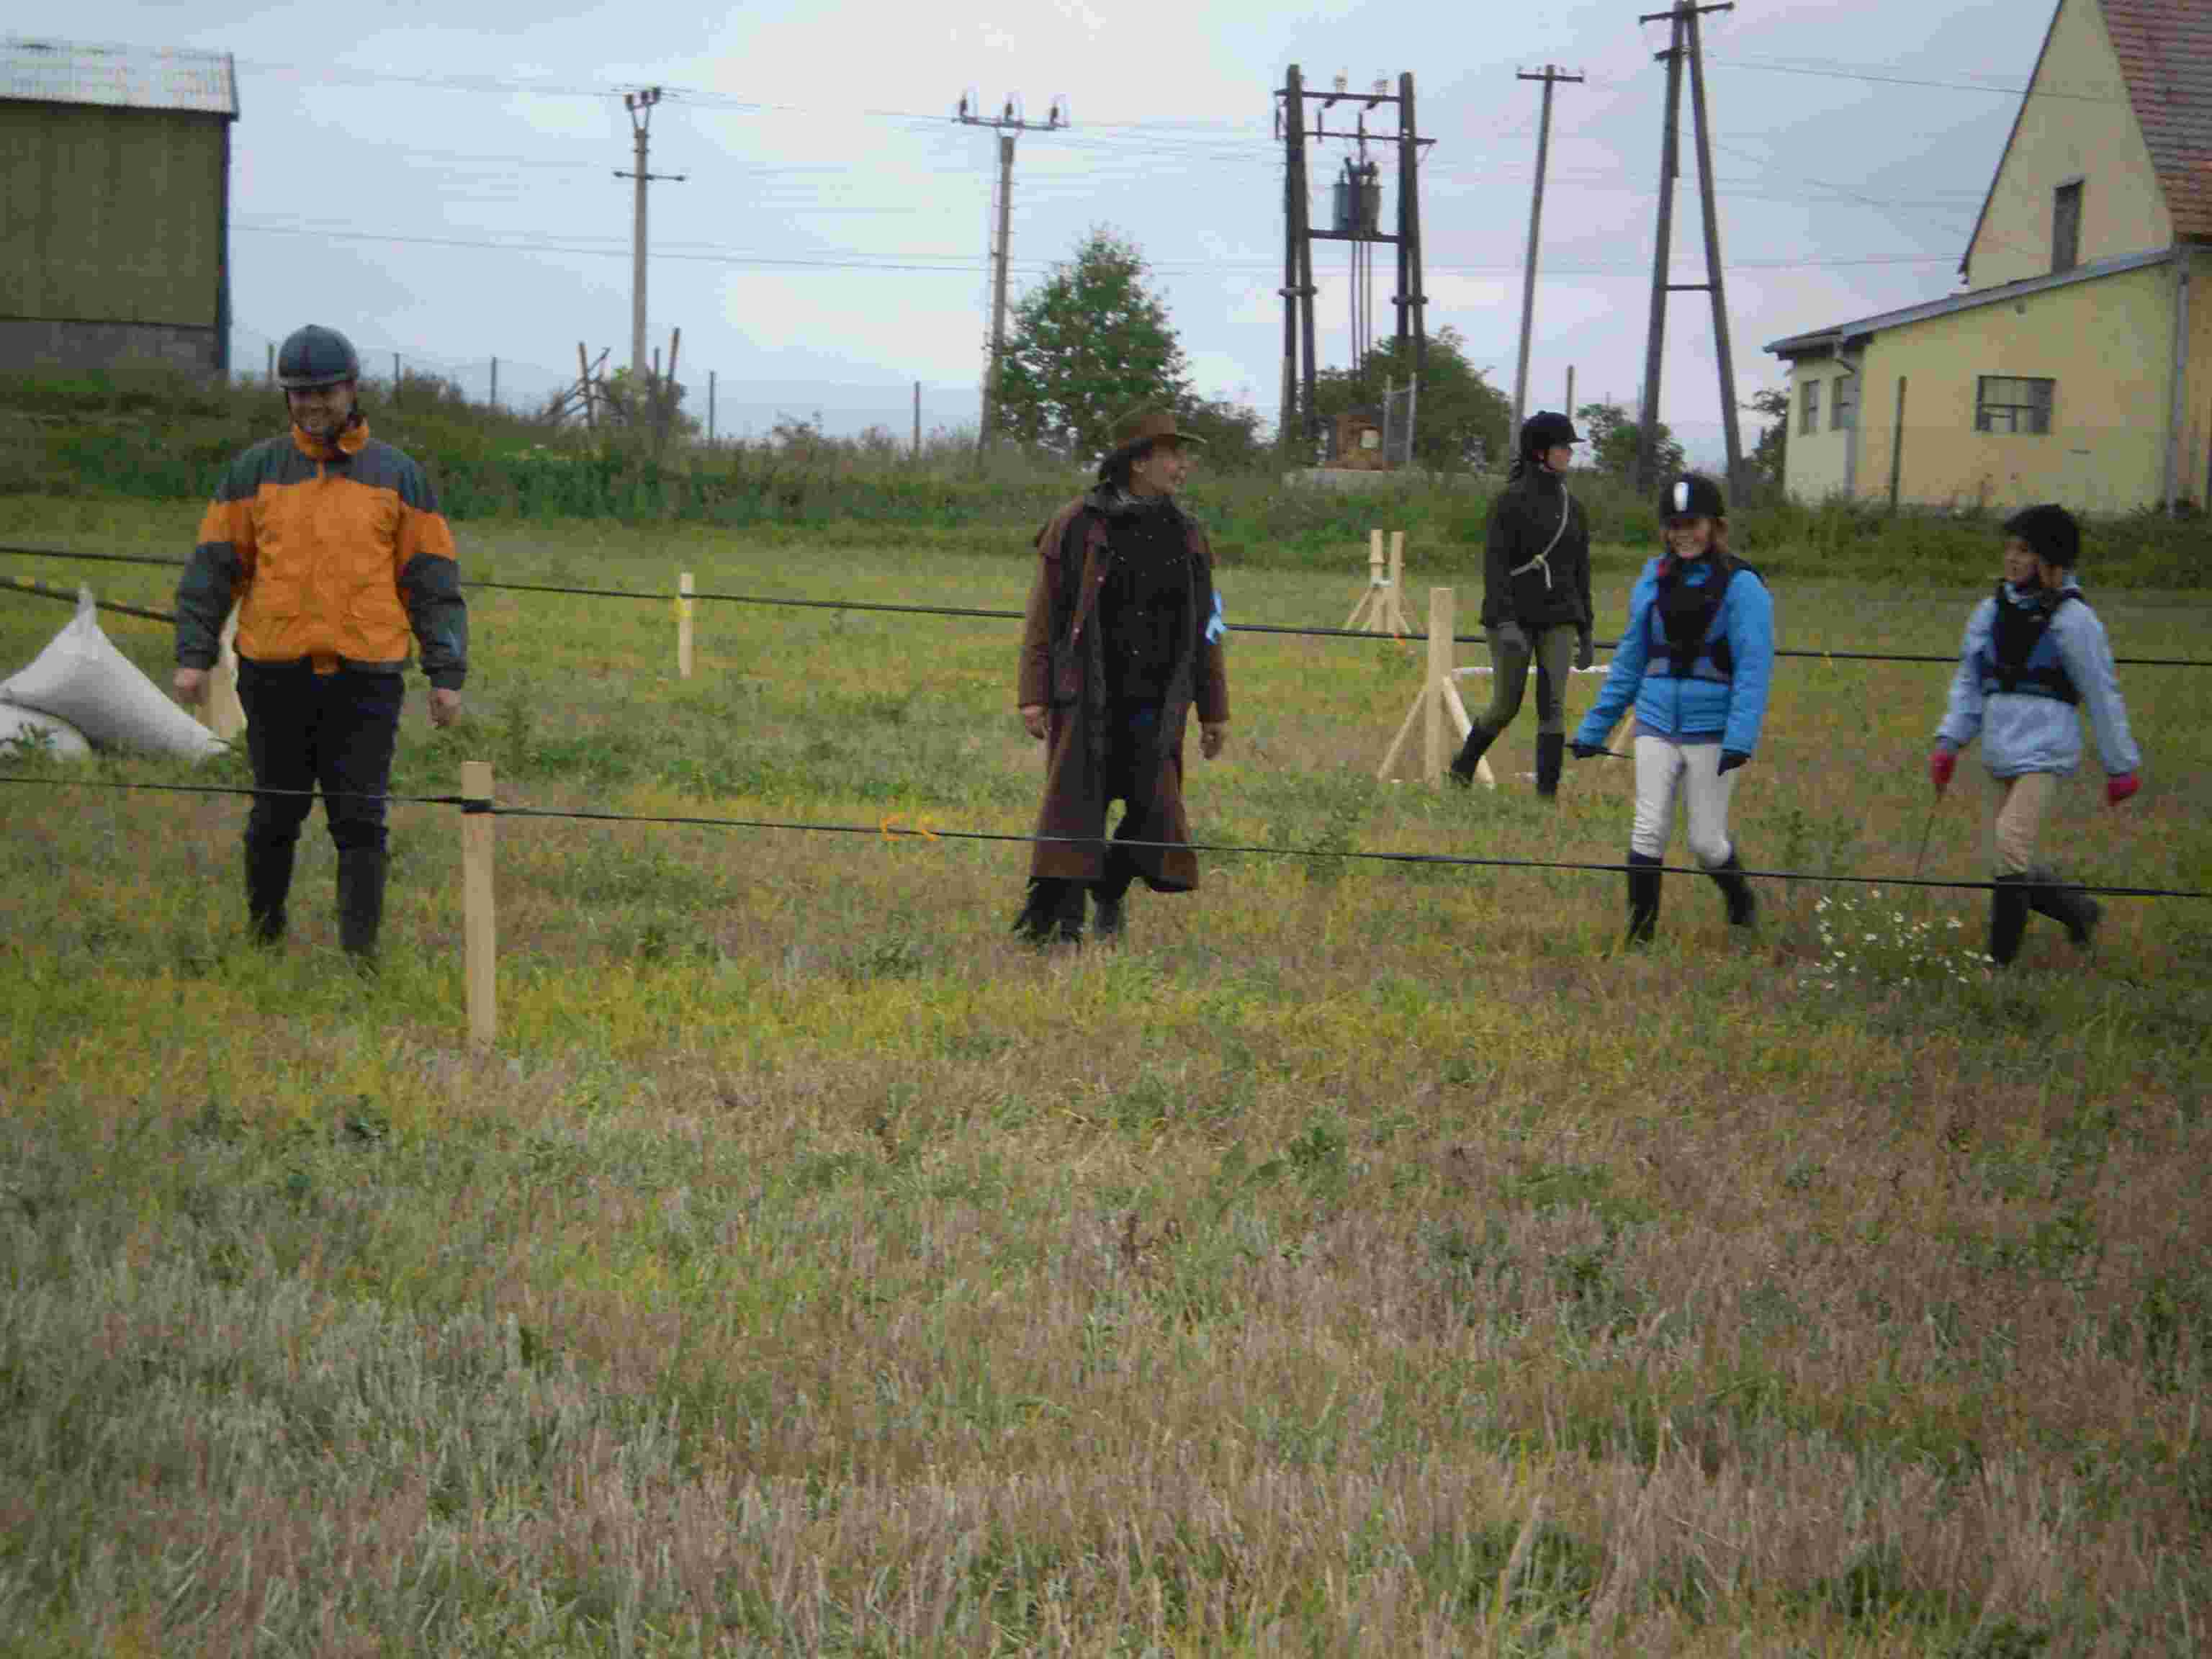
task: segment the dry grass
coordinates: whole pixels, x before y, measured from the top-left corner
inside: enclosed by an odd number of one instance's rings
[[[2041,922],[2014,976],[1896,978],[1913,922],[1980,924],[1977,895],[1860,896],[1867,933],[1832,991],[1812,889],[1771,891],[1755,939],[1732,940],[1704,882],[1670,881],[1656,949],[1617,958],[1617,878],[1216,860],[1194,899],[1137,898],[1126,949],[1040,957],[1004,939],[1024,867],[1017,848],[501,820],[503,1042],[478,1056],[461,1039],[455,817],[402,808],[385,974],[362,987],[332,960],[327,846],[307,844],[288,953],[239,947],[234,802],[13,787],[0,793],[9,904],[0,1067],[0,1648],[10,1652],[1107,1652],[2183,1654],[2205,1640],[2212,1457],[2200,1419],[2212,1348],[2203,1076],[2212,1005],[2202,907],[2118,901],[2087,971]],[[542,804],[1024,830],[1036,760],[1006,713],[1011,643],[999,624],[702,607],[700,678],[678,684],[665,608],[481,595],[470,726],[434,738],[410,704],[398,786],[448,791],[464,756],[493,759],[505,799]],[[1365,781],[1413,684],[1397,647],[1245,637],[1235,645],[1236,747],[1191,787],[1208,838],[1613,860],[1627,829],[1626,769],[1577,767],[1555,812],[1528,797],[1528,716],[1493,753],[1507,787],[1468,799]],[[1753,862],[1902,872],[1917,848],[1941,669],[1788,663],[1737,819]],[[708,586],[1012,605],[1024,573],[1010,560],[587,535],[470,549],[505,578]],[[2120,815],[2076,784],[2052,839],[2089,879],[2212,886],[2204,677],[2143,670],[2127,678],[2148,782]],[[1971,592],[1857,605],[1842,586],[1790,583],[1779,598],[1790,642],[1948,649]],[[1343,580],[1231,572],[1231,620],[1340,621],[1360,577],[1351,548]],[[2106,607],[2124,653],[2201,655],[2201,599]],[[0,527],[153,546],[191,526],[104,507],[105,520]],[[1930,872],[1975,875],[1980,827],[1957,791],[1931,842]],[[66,614],[26,600],[0,615],[13,662]],[[118,641],[155,668],[161,632],[117,621]],[[1617,617],[1628,555],[1600,583]],[[160,590],[90,571],[120,599]]]

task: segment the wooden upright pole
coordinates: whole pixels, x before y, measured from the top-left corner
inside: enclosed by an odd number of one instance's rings
[[[1691,72],[1695,147],[1698,167],[1707,278],[1723,419],[1728,482],[1731,498],[1742,489],[1742,458],[1730,334],[1727,310],[1706,106],[1698,9],[1692,6],[1686,14],[1686,36]]]
[[[1670,15],[1670,47],[1664,54],[1668,76],[1644,384],[1641,395],[1635,483],[1639,492],[1656,487],[1656,453],[1674,189],[1680,168],[1678,150],[1684,28],[1679,9]]]
[[[678,605],[678,665],[679,678],[687,680],[692,677],[694,659],[693,609],[694,574],[687,571],[679,574]]]
[[[495,1042],[497,1018],[495,969],[496,943],[494,878],[495,818],[489,808],[494,792],[493,769],[488,762],[464,762],[460,790],[464,799],[462,834],[466,1003],[471,1040],[485,1048]]]
[[[1424,777],[1426,781],[1437,782],[1455,753],[1457,744],[1448,745],[1445,690],[1451,683],[1454,666],[1454,592],[1449,586],[1431,588],[1424,726]]]

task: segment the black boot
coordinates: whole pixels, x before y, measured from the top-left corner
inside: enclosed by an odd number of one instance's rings
[[[1031,878],[1023,910],[1017,916],[1012,930],[1018,938],[1041,946],[1054,942],[1080,943],[1085,888],[1079,883],[1063,878]]]
[[[344,951],[360,965],[372,965],[376,950],[385,896],[386,854],[381,847],[341,848],[337,856],[337,894],[341,945]]]
[[[1495,740],[1497,734],[1478,724],[1472,726],[1460,752],[1451,763],[1447,775],[1447,781],[1462,788],[1470,787],[1475,776],[1477,767],[1486,751]]]
[[[2100,917],[2101,907],[2091,896],[2077,889],[2060,885],[2054,872],[2045,867],[2030,872],[2033,881],[2028,900],[2031,909],[2057,921],[2066,928],[2072,945],[2084,949],[2089,945]]]
[[[1626,942],[1633,946],[1648,944],[1653,936],[1661,898],[1662,859],[1631,852],[1626,858],[1629,867],[1627,877],[1629,921]]]
[[[1992,892],[1988,954],[1999,966],[2009,965],[2016,957],[2028,917],[2031,878],[2022,874],[2000,874]]]
[[[1537,738],[1535,769],[1536,792],[1540,799],[1555,799],[1562,770],[1565,738],[1563,733],[1540,733]]]
[[[1729,856],[1721,864],[1708,870],[1707,873],[1720,889],[1724,899],[1728,921],[1734,927],[1748,927],[1754,922],[1757,912],[1756,900],[1747,878],[1741,872],[1740,849],[1732,848]]]
[[[293,841],[258,842],[250,840],[246,843],[245,858],[249,934],[257,944],[273,945],[282,941],[287,928],[286,901],[293,873],[296,842]]]
[[[1137,874],[1127,854],[1117,849],[1109,852],[1105,876],[1091,888],[1094,908],[1091,924],[1094,939],[1101,944],[1120,943],[1126,932],[1125,897]]]

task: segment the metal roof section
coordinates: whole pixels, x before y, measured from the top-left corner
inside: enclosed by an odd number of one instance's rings
[[[1763,349],[1779,356],[1794,357],[1835,349],[1889,330],[1954,313],[2020,299],[2031,295],[2167,263],[2176,256],[2170,248],[2115,256],[2082,264],[2063,273],[2047,274],[1989,289],[1974,290],[1769,343]]]
[[[234,62],[230,53],[40,40],[10,34],[0,40],[0,100],[94,106],[202,113],[235,119],[238,114]]]

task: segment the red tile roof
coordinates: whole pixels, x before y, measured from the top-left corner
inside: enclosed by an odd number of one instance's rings
[[[2130,100],[2165,193],[2177,238],[2212,239],[2212,4],[2204,0],[2100,0],[2108,31],[2122,66]]]

